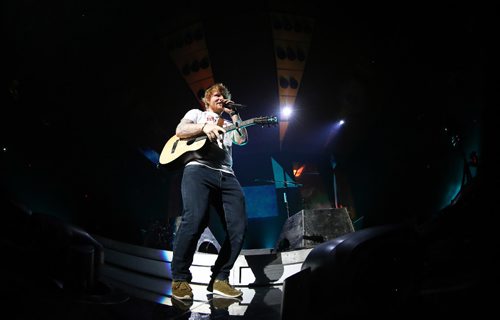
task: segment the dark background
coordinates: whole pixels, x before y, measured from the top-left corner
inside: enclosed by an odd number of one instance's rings
[[[90,232],[126,242],[156,246],[163,243],[157,238],[180,212],[179,172],[169,172],[157,167],[153,161],[187,110],[197,106],[197,101],[169,56],[164,38],[190,21],[202,21],[215,80],[228,86],[235,101],[249,106],[241,112],[244,118],[278,114],[279,101],[270,13],[284,12],[313,18],[315,22],[310,50],[296,102],[296,111],[281,147],[278,128],[249,128],[250,140],[247,146],[234,148],[235,171],[243,186],[257,185],[260,180],[273,179],[271,157],[277,160],[289,174],[295,163],[308,164],[303,193],[291,189],[292,213],[303,208],[333,206],[331,155],[335,157],[339,199],[347,207],[358,228],[408,220],[419,223],[430,219],[453,199],[462,184],[465,164],[470,165],[470,153],[477,152],[480,161],[488,160],[484,141],[493,141],[485,127],[487,119],[483,91],[486,85],[482,74],[487,65],[493,10],[479,5],[398,5],[327,3],[320,1],[254,1],[243,10],[223,2],[184,1],[180,4],[132,1],[7,1],[3,5],[4,41],[1,140],[2,190],[7,196],[32,211],[48,213],[82,226]],[[269,224],[261,221],[250,227],[249,240],[262,224],[277,234],[285,218],[282,206],[278,218]],[[342,117],[348,121],[341,131],[332,136],[329,128]],[[474,177],[481,169],[470,166]],[[278,202],[283,190],[277,190]],[[248,242],[249,247],[262,245]]]

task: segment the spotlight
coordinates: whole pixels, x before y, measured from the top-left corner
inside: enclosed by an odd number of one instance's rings
[[[288,120],[291,116],[293,112],[293,109],[289,106],[284,106],[281,111],[281,115],[284,120]]]

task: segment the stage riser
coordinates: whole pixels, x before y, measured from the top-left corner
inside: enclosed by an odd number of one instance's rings
[[[138,297],[142,297],[147,294],[154,298],[155,301],[166,304],[171,305],[171,279],[162,279],[146,275],[142,275],[129,270],[125,270],[111,266],[106,265],[102,270],[102,278],[116,287],[120,288],[130,294],[134,294]],[[207,302],[210,294],[213,294],[205,289],[208,287],[204,284],[190,283],[193,290],[193,298],[194,302]],[[245,287],[238,287],[243,293],[241,304],[250,304],[255,295],[255,290]]]
[[[269,249],[254,249],[252,250],[242,250],[230,274],[230,280],[232,284],[242,287],[254,285],[281,285],[286,278],[295,273],[300,271],[303,262],[312,249],[306,249],[287,252],[274,253]],[[171,260],[173,255],[171,251],[155,249],[127,244],[96,236],[95,237],[104,247],[105,266],[114,270],[121,270],[145,276],[167,280],[171,280]],[[206,288],[210,280],[211,268],[217,258],[216,254],[196,252],[190,269],[193,275],[193,283],[199,284]],[[136,286],[140,284],[126,277],[122,280]],[[158,293],[165,294],[165,288],[158,288]],[[145,287],[152,290],[148,283]]]

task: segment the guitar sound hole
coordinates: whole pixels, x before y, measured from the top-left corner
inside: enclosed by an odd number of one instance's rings
[[[172,147],[171,151],[172,155],[175,151],[178,143],[178,139],[177,142],[176,140]]]

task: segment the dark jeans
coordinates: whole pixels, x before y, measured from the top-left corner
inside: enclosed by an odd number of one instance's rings
[[[212,278],[223,280],[228,279],[231,270],[242,248],[245,233],[247,226],[247,221],[244,195],[240,184],[235,176],[199,165],[192,165],[184,168],[181,189],[183,204],[183,212],[181,221],[174,240],[173,256],[171,268],[173,280],[180,280],[191,281],[192,277],[190,269],[198,240],[209,222],[209,209],[214,208],[221,219],[226,234],[226,238],[222,245],[215,263],[212,267]]]

